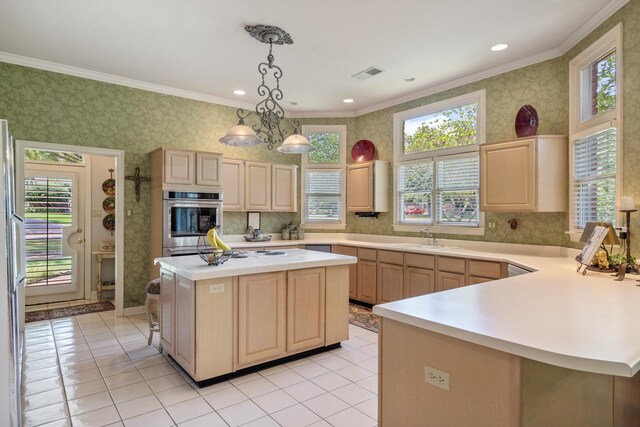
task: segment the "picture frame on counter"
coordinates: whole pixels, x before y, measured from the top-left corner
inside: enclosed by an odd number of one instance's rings
[[[609,233],[609,228],[602,226],[595,226],[585,245],[580,254],[576,256],[576,261],[580,263],[577,270],[579,272],[584,265],[585,269],[582,274],[585,274],[595,255]]]
[[[248,212],[247,215],[247,229],[252,228],[255,230],[257,229],[261,229],[261,213],[259,212]]]

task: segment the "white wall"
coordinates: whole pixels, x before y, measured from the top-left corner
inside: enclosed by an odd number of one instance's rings
[[[102,223],[104,217],[109,214],[103,210],[102,204],[104,199],[109,196],[102,191],[102,183],[110,177],[108,169],[112,168],[115,169],[115,158],[95,155],[87,156],[91,163],[91,184],[89,189],[91,200],[91,204],[90,208],[91,218],[90,231],[91,229],[91,251],[98,251],[100,248],[100,242],[106,240],[115,241],[115,234],[105,229]],[[113,259],[108,259],[102,261],[102,276],[103,280],[115,281],[115,263]],[[96,290],[96,259],[92,254],[91,263],[91,288],[92,292]],[[103,298],[112,297],[113,291],[104,291]],[[115,172],[113,176],[115,180]]]

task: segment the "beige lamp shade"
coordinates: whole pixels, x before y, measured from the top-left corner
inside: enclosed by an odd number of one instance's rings
[[[299,134],[293,134],[285,139],[285,140],[281,146],[276,149],[282,153],[295,154],[308,153],[314,151],[315,149],[305,137]]]
[[[229,130],[225,136],[219,139],[220,143],[231,146],[252,146],[261,144],[263,142],[257,136],[255,132],[252,128],[248,126],[243,124],[238,125],[234,126]]]

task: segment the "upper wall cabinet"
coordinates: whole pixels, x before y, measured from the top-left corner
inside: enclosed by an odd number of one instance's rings
[[[150,153],[152,174],[159,179],[153,179],[154,185],[161,182],[163,187],[170,189],[196,191],[209,189],[221,186],[222,154],[216,153],[158,148]]]
[[[265,163],[231,159],[223,159],[223,179],[224,207],[225,211],[256,211],[293,212],[297,211],[297,166]]]
[[[347,169],[347,210],[350,212],[388,212],[389,208],[388,180],[389,174],[389,162],[377,160],[374,161],[350,164]]]
[[[564,136],[553,136],[540,136],[505,142],[484,144],[480,146],[481,204],[481,211],[532,212],[567,212],[568,172],[568,139]]]

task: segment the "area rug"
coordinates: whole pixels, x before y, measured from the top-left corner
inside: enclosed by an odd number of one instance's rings
[[[374,332],[378,333],[379,329],[379,321],[378,316],[372,313],[371,309],[366,307],[351,303],[349,305],[349,323],[366,329]]]
[[[84,314],[100,312],[114,310],[115,308],[113,304],[109,301],[98,302],[74,306],[28,312],[25,313],[25,322],[31,322],[43,320],[49,320],[58,318],[74,316]]]

